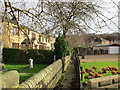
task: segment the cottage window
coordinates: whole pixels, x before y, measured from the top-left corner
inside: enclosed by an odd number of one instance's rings
[[[36,37],[35,33],[32,33],[32,38],[35,39]]]
[[[13,29],[12,34],[15,35],[19,35],[19,31],[17,27],[13,27]]]
[[[42,37],[40,37],[40,42],[42,42]]]
[[[47,43],[47,39],[46,37],[46,41]]]
[[[39,49],[43,49],[43,46],[41,45],[40,44]]]
[[[12,43],[12,48],[19,48],[19,43]]]
[[[44,42],[44,38],[42,36],[42,42]]]

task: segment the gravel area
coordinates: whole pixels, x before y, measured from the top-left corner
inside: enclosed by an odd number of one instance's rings
[[[85,59],[81,59],[81,57],[78,58],[80,58],[80,62],[109,62],[116,61],[120,61],[120,55],[89,55],[85,56]]]

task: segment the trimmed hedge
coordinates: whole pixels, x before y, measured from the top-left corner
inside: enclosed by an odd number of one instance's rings
[[[32,61],[36,64],[50,64],[54,62],[54,51],[48,50],[43,50],[29,49],[27,51],[20,49],[7,48],[3,48],[3,62],[6,63],[20,63],[24,64],[28,63],[29,58],[31,58],[35,61]]]

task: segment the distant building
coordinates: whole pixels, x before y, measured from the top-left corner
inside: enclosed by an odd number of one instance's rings
[[[112,41],[102,38],[95,38],[95,40],[91,40],[91,42],[93,46],[98,45],[105,45],[112,44],[117,43],[115,44],[120,44],[120,40],[118,39],[114,39],[116,40]]]
[[[93,50],[107,50],[108,52],[108,54],[120,54],[120,45],[118,44],[114,44],[116,43],[112,44],[98,44],[93,46]]]
[[[100,49],[104,50],[108,50],[108,46],[111,44],[98,44],[93,46],[93,50],[100,50]]]
[[[37,32],[25,26],[21,25],[20,26],[19,24],[20,28],[18,26],[16,22],[17,21],[9,20],[4,20],[6,21],[2,22],[2,35],[3,47],[10,48],[16,48],[27,49],[25,48],[30,49],[28,48],[36,49],[40,49],[53,50],[54,48],[55,38],[51,37],[53,36],[48,35],[44,35]]]
[[[101,44],[110,44],[110,41],[103,38],[99,38],[101,39]]]

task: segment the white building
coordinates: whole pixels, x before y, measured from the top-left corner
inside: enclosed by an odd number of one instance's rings
[[[98,45],[94,45],[93,50],[108,50],[108,54],[120,54],[120,45],[118,44],[96,44]]]
[[[111,54],[120,54],[120,45],[116,44],[111,44],[113,45],[109,45],[108,49],[108,53]]]

